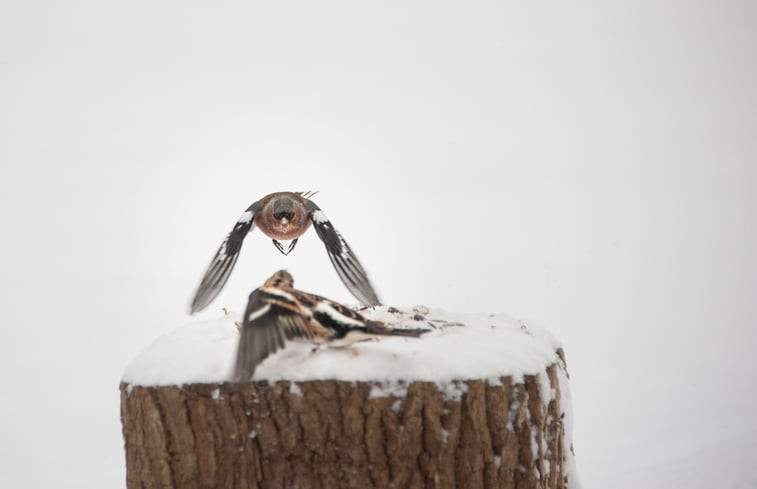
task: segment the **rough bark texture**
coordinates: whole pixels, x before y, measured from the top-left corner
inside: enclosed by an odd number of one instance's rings
[[[182,386],[146,387],[121,385],[122,419],[126,450],[128,489],[179,488],[412,488],[566,488],[563,472],[563,425],[556,363],[546,369],[543,375],[527,376],[524,383],[514,384],[506,377],[497,385],[477,380],[456,383],[465,392],[459,400],[447,399],[435,383],[410,382],[405,397],[369,397],[375,383],[331,381],[223,384],[195,384]]]

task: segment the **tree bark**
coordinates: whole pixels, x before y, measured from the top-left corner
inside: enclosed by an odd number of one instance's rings
[[[121,410],[127,462],[127,485],[128,489],[253,488],[487,488],[514,489],[567,487],[564,466],[564,432],[558,371],[564,365],[552,364],[543,374],[525,377],[523,383],[514,384],[509,377],[500,378],[500,383],[472,380],[454,382],[454,388],[463,396],[448,396],[433,382],[409,382],[405,397],[372,397],[371,392],[379,383],[325,380],[301,382],[201,384],[155,387],[121,385]]]

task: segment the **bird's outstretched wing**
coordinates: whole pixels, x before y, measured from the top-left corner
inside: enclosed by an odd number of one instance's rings
[[[381,305],[374,289],[369,280],[365,271],[357,258],[347,243],[336,230],[330,221],[317,205],[310,200],[306,200],[306,204],[311,220],[318,235],[325,245],[329,257],[340,278],[351,293],[362,303],[366,305]]]
[[[255,216],[261,209],[259,202],[255,202],[247,208],[235,224],[232,230],[221,244],[201,281],[190,307],[190,313],[193,314],[203,309],[216,298],[227,281],[232,270],[238,258],[240,249],[245,236],[252,230]]]
[[[250,296],[241,327],[239,343],[233,377],[234,382],[250,381],[257,366],[267,357],[285,346],[285,339],[300,338],[313,339],[319,332],[313,329],[315,325],[310,321],[308,314],[290,293],[277,287],[264,286],[254,290]]]

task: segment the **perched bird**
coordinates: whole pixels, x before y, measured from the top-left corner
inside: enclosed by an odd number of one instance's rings
[[[293,278],[286,270],[279,270],[260,287],[251,293],[240,328],[240,337],[233,377],[233,381],[245,381],[251,379],[257,366],[266,358],[285,346],[285,339],[300,339],[309,340],[315,343],[327,343],[336,340],[348,340],[347,335],[360,339],[368,335],[392,335],[417,337],[430,330],[426,329],[393,329],[381,322],[367,319],[357,312],[331,300],[301,291],[293,288]]]
[[[268,195],[250,205],[240,217],[229,234],[220,246],[201,281],[191,304],[190,313],[201,311],[218,295],[225,284],[238,258],[240,249],[245,236],[256,226],[266,235],[272,239],[275,246],[283,255],[288,255],[294,248],[300,236],[305,233],[312,223],[319,237],[325,245],[329,257],[337,273],[350,292],[364,305],[379,305],[380,301],[362,266],[351,249],[318,206],[308,198],[314,194],[309,192],[276,192]],[[286,249],[278,240],[292,240]]]

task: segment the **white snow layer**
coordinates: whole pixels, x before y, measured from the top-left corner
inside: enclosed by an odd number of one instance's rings
[[[386,337],[338,348],[322,347],[315,349],[312,343],[292,341],[282,350],[269,357],[256,368],[254,380],[286,380],[299,381],[331,379],[349,381],[390,381],[386,392],[371,392],[372,397],[395,394],[398,388],[394,381],[433,381],[448,390],[456,390],[446,384],[452,380],[487,379],[496,384],[501,376],[511,376],[516,383],[523,381],[523,375],[539,374],[549,365],[556,361],[556,350],[560,345],[545,329],[499,314],[473,313],[452,313],[433,308],[421,319],[414,310],[378,307],[360,311],[364,316],[400,327],[433,329],[420,338]],[[235,358],[239,333],[235,323],[240,317],[236,314],[228,314],[218,320],[193,322],[159,338],[127,366],[122,379],[126,383],[136,385],[178,385],[190,383],[221,383],[229,380]]]

